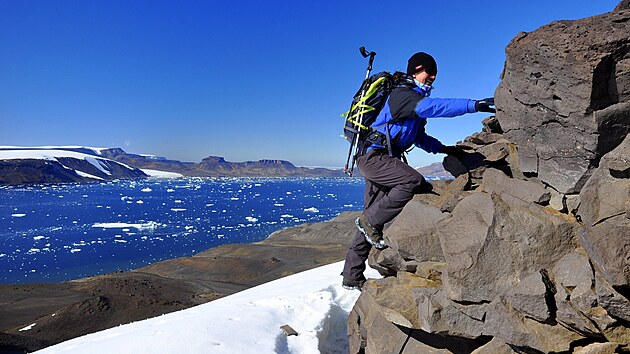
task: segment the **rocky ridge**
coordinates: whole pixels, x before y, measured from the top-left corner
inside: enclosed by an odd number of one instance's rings
[[[496,92],[497,114],[483,121],[483,130],[457,144],[468,152],[464,158],[446,157],[444,167],[457,178],[448,184],[435,184],[435,194],[417,195],[384,232],[389,248],[371,253],[369,263],[386,277],[368,281],[349,318],[350,353],[603,353],[630,352],[630,134],[630,8],[625,0],[612,12],[576,21],[557,21],[533,32],[518,34],[506,48],[506,65]]]
[[[226,161],[223,157],[211,156],[204,158],[200,163],[184,162],[149,156],[129,154],[120,149],[108,149],[103,151],[104,156],[119,162],[143,169],[151,169],[178,173],[190,177],[344,177],[342,171],[323,168],[298,167],[288,161],[265,159],[256,161],[234,162]]]

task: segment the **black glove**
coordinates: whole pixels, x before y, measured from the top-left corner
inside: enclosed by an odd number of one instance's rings
[[[490,98],[487,98],[480,100],[475,101],[475,111],[477,112],[481,112],[496,113],[496,109],[490,106],[495,106],[493,97]]]
[[[444,146],[437,152],[441,153],[456,157],[463,157],[466,153],[465,151],[460,148],[456,146]]]

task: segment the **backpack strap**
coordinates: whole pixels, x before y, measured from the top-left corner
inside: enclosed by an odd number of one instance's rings
[[[378,128],[385,126],[385,136],[382,136],[382,134],[378,134],[370,133],[368,137],[368,142],[378,144],[387,148],[390,156],[393,156],[392,143],[392,138],[390,132],[390,125],[394,123],[402,122],[415,114],[415,106],[420,102],[426,98],[426,96],[424,96],[419,99],[417,99],[418,92],[412,89],[409,86],[405,85],[404,86],[414,92],[412,96],[406,95],[411,98],[415,101],[412,112],[407,116],[401,117],[400,115],[397,117],[392,114],[392,119],[388,121],[381,124],[370,127],[371,130],[378,133]],[[401,156],[404,157],[404,153],[411,151],[412,148],[406,151],[401,152]],[[404,103],[409,106],[409,103]],[[369,139],[370,136],[373,139]]]
[[[385,127],[386,133],[386,139],[388,152],[390,157],[393,157],[393,154],[391,141],[389,129],[390,124],[388,123],[387,122]]]
[[[403,86],[398,86],[393,89],[389,99],[390,110],[392,117],[392,121],[401,121],[414,116],[416,107],[418,103],[427,97],[416,91],[411,87],[405,85]]]

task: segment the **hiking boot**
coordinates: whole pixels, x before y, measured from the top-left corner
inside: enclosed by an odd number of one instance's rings
[[[342,282],[342,287],[347,290],[357,290],[361,291],[364,284],[366,280],[365,279],[357,280],[353,280],[345,278],[344,278]]]
[[[366,240],[376,248],[380,250],[388,247],[383,239],[382,232],[374,228],[370,225],[366,216],[362,215],[356,219],[355,223],[360,232],[365,236]]]

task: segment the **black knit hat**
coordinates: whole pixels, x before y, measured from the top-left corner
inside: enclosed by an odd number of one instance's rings
[[[422,52],[418,52],[411,56],[408,61],[407,72],[408,75],[413,75],[423,70],[424,70],[430,75],[437,75],[437,64],[434,58],[430,55],[426,53]]]

